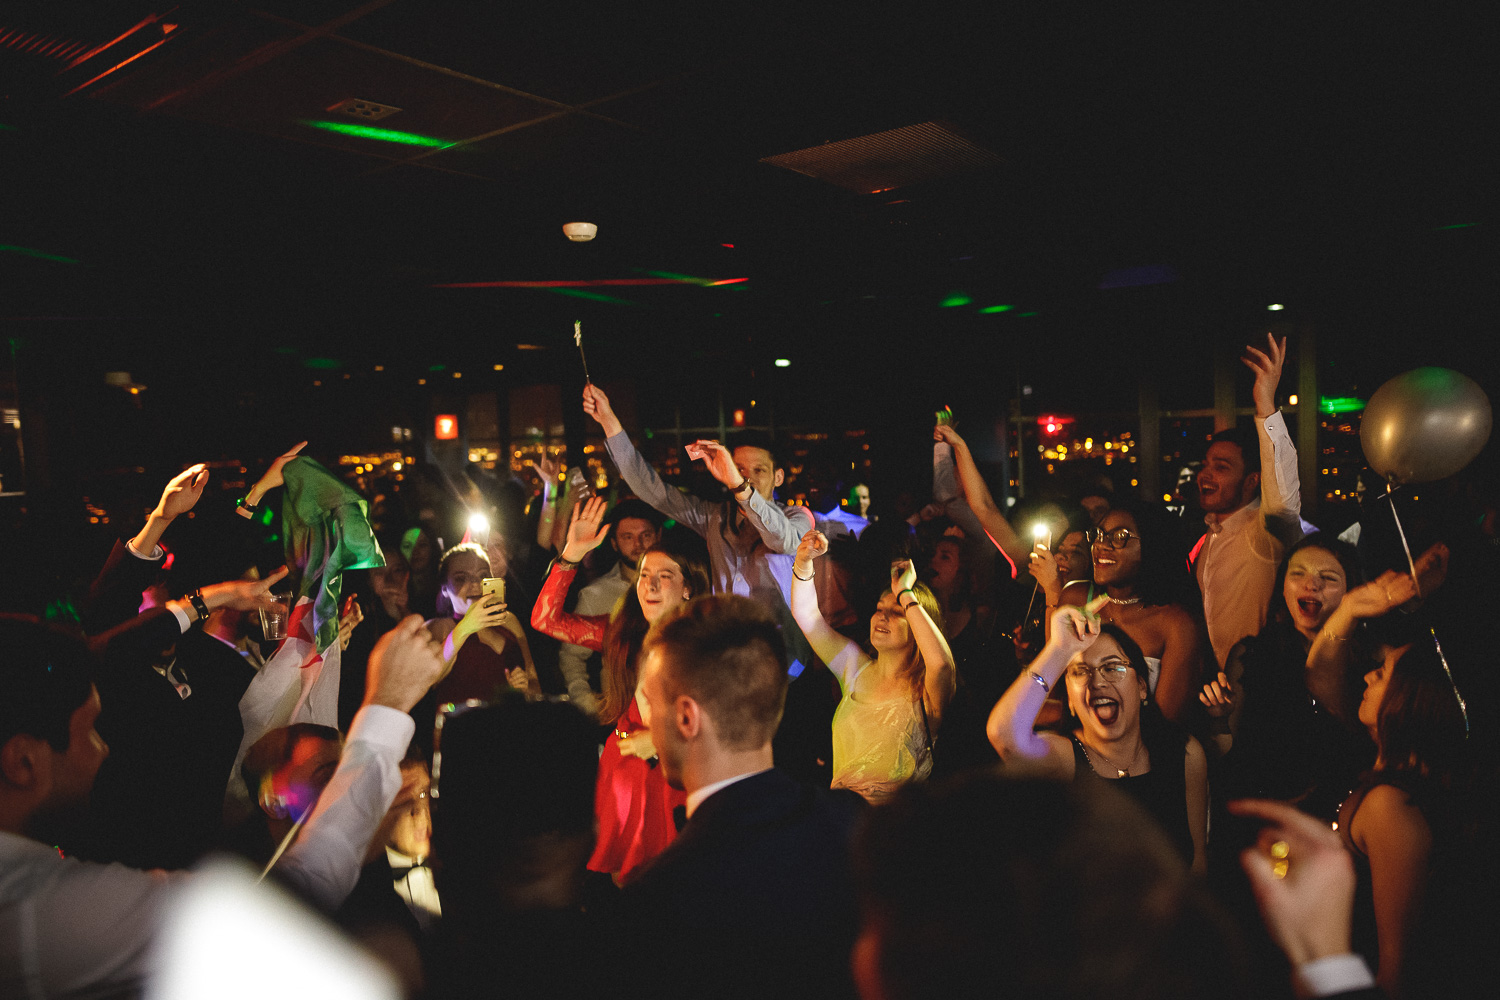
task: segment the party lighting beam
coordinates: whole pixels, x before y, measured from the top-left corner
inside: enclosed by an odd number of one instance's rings
[[[74,264],[81,263],[78,259],[60,255],[50,254],[39,250],[12,245],[0,245],[0,252],[10,253],[31,258],[61,263],[69,263]]]
[[[405,132],[349,123],[315,120],[302,120],[301,124],[314,128],[339,134],[385,142],[439,149],[446,149],[459,145],[459,142]]]

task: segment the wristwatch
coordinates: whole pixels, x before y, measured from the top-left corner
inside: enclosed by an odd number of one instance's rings
[[[742,479],[741,484],[733,489],[732,494],[738,499],[748,500],[754,489],[753,484],[750,483],[748,479]],[[748,488],[749,491],[744,493]],[[743,496],[740,495],[744,492]]]
[[[260,513],[260,507],[256,505],[252,505],[247,498],[242,497],[237,500],[235,505],[236,513],[248,519],[253,519]]]

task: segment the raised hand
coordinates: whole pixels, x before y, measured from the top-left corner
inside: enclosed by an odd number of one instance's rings
[[[814,528],[805,533],[800,542],[794,558],[793,572],[805,580],[813,574],[813,560],[827,553],[829,546],[828,539],[823,533]]]
[[[265,610],[269,611],[288,610],[271,596],[272,587],[286,577],[289,571],[288,566],[283,566],[263,580],[232,580],[202,588],[201,594],[206,605],[212,610],[223,608],[241,611],[252,611]]]
[[[437,647],[426,630],[420,616],[412,614],[378,640],[368,659],[365,705],[385,705],[407,713],[443,675],[445,666]]]
[[[1206,708],[1209,715],[1216,718],[1226,717],[1232,713],[1238,696],[1225,673],[1220,671],[1215,680],[1205,684],[1199,696],[1200,701]]]
[[[587,553],[600,545],[605,540],[611,525],[602,524],[607,505],[604,498],[595,496],[588,499],[583,504],[574,506],[565,544],[562,551],[562,557],[565,561],[575,563],[581,561]]]
[[[583,388],[583,407],[586,413],[598,422],[607,437],[612,437],[622,432],[623,428],[611,407],[607,395],[594,384],[590,383]]]
[[[267,470],[252,488],[248,499],[254,506],[269,491],[284,484],[283,468],[290,460],[298,455],[308,442],[302,441],[275,459]]]
[[[907,559],[900,559],[891,564],[891,590],[894,595],[899,595],[902,591],[911,589],[917,581],[916,571],[911,560]]]
[[[1030,571],[1032,576],[1050,597],[1059,587],[1060,582],[1058,566],[1055,557],[1044,542],[1037,542],[1030,556]]]
[[[1374,580],[1348,591],[1340,603],[1339,609],[1356,619],[1377,618],[1400,606],[1418,595],[1416,581],[1408,574],[1391,570],[1383,573]]]
[[[1356,882],[1353,863],[1338,835],[1326,824],[1282,803],[1263,800],[1239,800],[1228,803],[1229,812],[1266,821],[1255,846],[1244,851],[1240,858],[1268,931],[1294,966],[1350,951],[1353,902]]]
[[[685,451],[690,459],[704,461],[711,475],[722,484],[732,489],[741,486],[744,481],[735,464],[731,452],[719,442],[705,439],[697,441],[686,446]]]
[[[544,447],[541,455],[536,462],[536,471],[548,494],[555,496],[558,487],[561,464],[558,460],[548,455]]]
[[[365,619],[360,605],[351,599],[347,606],[349,610],[340,620],[338,636],[341,650],[346,650],[352,638],[353,630]]]
[[[1061,606],[1052,615],[1049,645],[1067,659],[1091,646],[1101,634],[1102,622],[1097,614],[1109,600],[1108,595],[1101,595],[1082,608],[1071,606]]]
[[[169,521],[191,510],[200,499],[209,476],[209,472],[204,464],[200,463],[189,467],[169,481],[151,516]]]
[[[965,441],[950,424],[938,424],[934,426],[933,437],[935,441],[941,441],[947,443],[956,450],[967,447]]]
[[[1279,345],[1272,333],[1267,333],[1268,352],[1263,352],[1248,344],[1242,362],[1256,374],[1252,392],[1257,418],[1263,419],[1277,413],[1276,396],[1286,355],[1286,340],[1283,336]]]

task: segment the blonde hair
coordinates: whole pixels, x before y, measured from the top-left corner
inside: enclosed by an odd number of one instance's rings
[[[939,600],[927,584],[917,580],[911,588],[914,599],[927,613],[936,628],[940,633],[944,632],[944,618]],[[911,686],[914,692],[920,693],[923,689],[926,665],[913,634],[911,641],[916,653],[911,662],[902,672],[902,676]],[[881,598],[894,592],[888,587],[881,594]]]

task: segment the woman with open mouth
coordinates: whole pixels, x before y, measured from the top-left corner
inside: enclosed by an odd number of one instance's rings
[[[1098,618],[1109,598],[1102,595],[1083,608],[1064,606],[1051,615],[1047,646],[1001,697],[990,716],[987,731],[1008,775],[1071,781],[1107,781],[1133,797],[1160,823],[1168,838],[1196,873],[1205,873],[1208,808],[1207,760],[1199,743],[1158,711],[1148,690],[1146,661],[1139,646],[1123,628]],[[1035,731],[1035,722],[1051,688],[1065,675],[1068,705],[1075,720],[1071,735]]]
[[[883,801],[904,781],[926,778],[931,772],[933,742],[956,689],[956,662],[941,629],[942,613],[931,589],[917,580],[913,565],[905,559],[892,565],[892,586],[881,595],[870,623],[869,643],[877,654],[872,658],[859,645],[836,632],[823,617],[817,602],[814,559],[828,551],[828,540],[815,529],[804,536],[794,559],[790,609],[811,646],[839,681],[843,696],[833,718],[833,787],[852,789],[874,804]]]
[[[1314,533],[1299,542],[1283,561],[1264,629],[1235,645],[1222,672],[1204,686],[1199,697],[1211,718],[1214,751],[1223,756],[1223,772],[1215,781],[1228,798],[1257,797],[1293,802],[1313,814],[1332,820],[1332,811],[1373,752],[1363,732],[1352,731],[1313,698],[1306,687],[1307,658],[1312,643],[1340,606],[1346,593],[1361,582],[1354,548],[1333,538]]]
[[[1183,563],[1170,546],[1171,523],[1159,508],[1139,502],[1123,502],[1106,514],[1100,527],[1089,532],[1093,564],[1093,583],[1073,582],[1061,593],[1060,605],[1082,606],[1103,592],[1100,618],[1124,631],[1143,650],[1146,666],[1145,680],[1156,705],[1169,720],[1182,721],[1194,695],[1200,690],[1205,644],[1200,621],[1183,606],[1191,597],[1194,585]]]

